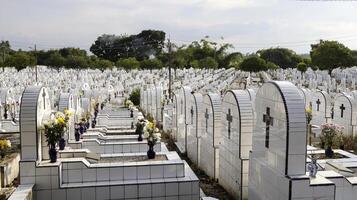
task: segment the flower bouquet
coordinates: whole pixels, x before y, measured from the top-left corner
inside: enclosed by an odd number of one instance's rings
[[[4,158],[6,154],[7,150],[11,148],[11,144],[10,140],[4,139],[0,139],[0,152],[1,158]]]
[[[149,147],[149,149],[147,153],[149,159],[154,159],[156,154],[153,148],[154,148],[154,145],[161,139],[161,135],[158,128],[156,128],[154,123],[149,121],[148,121],[145,126],[144,129],[144,137],[147,138],[148,143]]]
[[[325,153],[326,157],[331,158],[332,158],[334,153],[332,149],[332,147],[334,144],[335,139],[340,137],[344,128],[345,127],[340,126],[336,124],[330,123],[325,123],[321,125],[321,133],[320,138],[323,149],[325,146],[327,147],[325,151]]]

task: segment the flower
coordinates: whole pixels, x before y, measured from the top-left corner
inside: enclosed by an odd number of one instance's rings
[[[155,124],[153,122],[147,121],[147,122],[144,128],[144,136],[149,142],[153,142],[154,144],[161,139],[161,135],[158,128],[156,128]]]
[[[0,150],[5,150],[9,148],[11,148],[11,144],[10,140],[4,139],[0,139]]]

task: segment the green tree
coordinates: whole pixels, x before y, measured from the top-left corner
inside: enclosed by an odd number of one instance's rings
[[[80,68],[84,69],[82,68],[88,68],[89,66],[89,59],[87,57],[77,56],[70,56],[66,58],[65,65],[68,68],[72,68],[76,69]]]
[[[210,57],[205,57],[207,58],[204,58],[198,61],[198,64],[199,68],[209,68],[216,69],[218,66],[218,64],[214,58]]]
[[[163,66],[162,62],[160,60],[156,59],[146,59],[140,62],[140,68],[143,69],[161,69]]]
[[[55,52],[51,54],[48,59],[45,60],[45,65],[56,68],[59,68],[64,66],[66,61],[64,57],[58,52]]]
[[[268,49],[260,50],[256,53],[263,59],[269,62],[271,62],[275,64],[284,69],[287,68],[294,68],[296,67],[298,63],[302,61],[302,58],[299,56],[293,51],[289,49],[283,48],[270,48]]]
[[[110,69],[113,68],[113,62],[112,62],[108,60],[100,59],[96,59],[94,63],[93,61],[92,65],[95,67],[93,68],[99,69],[103,71],[106,69]]]
[[[7,62],[6,61],[9,57],[11,55],[8,55],[14,51],[11,48],[9,41],[1,41],[0,44],[0,67],[5,67]]]
[[[127,70],[132,69],[138,69],[140,67],[140,63],[135,57],[131,57],[129,58],[124,58],[120,59],[116,62],[116,66],[119,67],[121,67]]]
[[[266,71],[268,68],[265,60],[257,56],[248,56],[250,57],[246,57],[240,64],[239,69],[243,71],[256,72],[262,71]]]
[[[17,51],[12,55],[10,57],[7,61],[6,63],[8,66],[15,67],[18,71],[25,68],[29,66],[34,66],[36,62],[34,57],[28,53],[26,52],[21,51]]]
[[[135,89],[131,92],[131,93],[129,97],[129,100],[133,102],[134,105],[139,106],[140,104],[140,90],[141,89],[137,88]]]
[[[324,70],[328,70],[330,75],[332,71],[332,70],[339,67],[349,67],[353,66],[353,58],[351,52],[351,50],[342,44],[336,41],[329,41],[319,40],[321,41],[317,44],[312,44],[310,53],[312,64],[318,67],[319,69]]]
[[[302,62],[300,62],[297,66],[297,70],[298,70],[304,73],[305,72],[306,72],[308,67],[306,63]]]

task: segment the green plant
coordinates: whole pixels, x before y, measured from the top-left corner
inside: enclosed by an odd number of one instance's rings
[[[141,92],[139,88],[137,88],[133,90],[129,96],[129,100],[135,105],[138,106],[140,105],[140,92]]]
[[[58,112],[55,115],[55,119],[51,120],[44,124],[44,131],[48,145],[51,148],[55,148],[56,143],[59,141],[67,129],[68,123],[69,118],[71,114],[71,112],[67,111],[64,112],[66,113]]]

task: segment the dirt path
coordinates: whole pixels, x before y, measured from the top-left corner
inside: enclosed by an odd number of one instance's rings
[[[169,151],[175,151],[178,153],[182,160],[184,160],[189,164],[191,168],[200,180],[200,188],[202,189],[206,196],[213,197],[222,200],[233,200],[233,198],[229,196],[229,194],[217,183],[209,177],[201,170],[196,167],[187,156],[180,154],[177,150],[173,140],[170,138],[169,134],[165,133],[162,133],[162,137],[161,141],[165,143]]]

